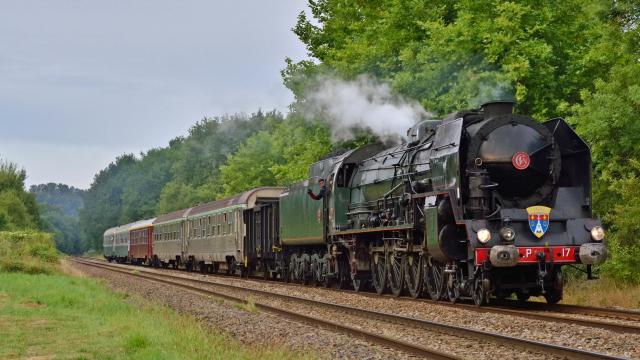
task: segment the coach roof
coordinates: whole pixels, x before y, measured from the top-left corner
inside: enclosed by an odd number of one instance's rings
[[[248,208],[252,208],[255,204],[256,200],[261,197],[270,198],[277,198],[284,189],[279,187],[262,187],[258,188],[255,188],[235,196],[224,199],[206,203],[195,206],[188,215],[191,216],[207,213],[239,205],[243,205]]]
[[[172,212],[165,214],[160,215],[153,221],[153,225],[155,225],[163,223],[171,222],[179,220],[189,215],[190,211],[194,208],[186,208],[188,209],[183,209]]]

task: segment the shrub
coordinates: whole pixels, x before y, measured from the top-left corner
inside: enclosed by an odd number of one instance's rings
[[[620,244],[616,237],[608,241],[609,258],[601,267],[601,272],[618,283],[629,284],[640,284],[640,272],[638,271],[640,268],[640,246],[638,245],[627,246]]]
[[[23,231],[21,232],[0,232],[0,271],[12,272],[39,273],[51,273],[57,271],[58,259],[58,254],[51,234],[34,231]]]

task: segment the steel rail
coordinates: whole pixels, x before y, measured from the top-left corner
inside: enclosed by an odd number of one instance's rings
[[[594,316],[606,319],[614,319],[640,322],[640,311],[597,307],[565,304],[549,304],[537,302],[528,302],[522,303],[517,301],[503,300],[496,300],[496,303],[488,304],[479,307],[474,305],[462,303],[452,303],[445,301],[435,301],[428,299],[416,299],[408,297],[396,297],[392,295],[378,295],[372,293],[345,289],[319,288],[324,290],[351,293],[372,298],[393,298],[398,301],[413,302],[423,302],[435,305],[456,308],[460,308],[476,312],[509,315],[542,321],[547,321],[603,329],[621,333],[640,334],[640,324],[618,323],[594,319],[568,317],[551,313],[554,312],[568,314]],[[207,273],[203,275],[214,277],[229,278],[239,280],[246,280],[248,279],[222,274],[215,274]],[[286,283],[274,280],[273,282],[286,286],[306,287],[306,285],[295,283]],[[265,280],[260,277],[252,277],[253,280]]]
[[[620,320],[640,321],[640,311],[629,309],[623,309],[609,308],[569,304],[548,304],[537,302],[530,302],[520,303],[514,300],[500,300],[496,304],[522,309],[540,311],[551,311],[565,313],[596,316],[600,317],[622,319]]]
[[[209,281],[163,273],[157,273],[144,270],[133,273],[124,266],[109,264],[98,264],[93,261],[73,260],[77,262],[140,277],[149,278],[164,282],[174,282],[163,279],[158,279],[157,277],[170,278],[195,283],[202,285],[218,287],[255,294],[262,296],[269,296],[286,300],[300,302],[312,305],[325,307],[354,314],[358,316],[366,315],[367,317],[398,324],[403,324],[439,332],[461,336],[467,338],[471,337],[483,341],[489,341],[504,345],[513,345],[528,350],[550,354],[572,359],[621,359],[623,358],[610,355],[531,340],[452,325],[427,320],[411,318],[406,316],[392,314],[332,303],[303,298],[295,296],[280,294],[262,290],[250,289],[234,285],[217,283]],[[329,322],[334,326],[348,327],[348,331],[362,331],[340,324]],[[189,285],[174,284],[178,286],[193,288]],[[153,275],[142,275],[142,272]],[[199,288],[195,287],[195,289],[209,291]],[[381,336],[379,335],[370,333],[370,335]]]
[[[441,360],[460,360],[464,358],[454,355],[445,353],[441,351],[387,336],[360,329],[332,321],[311,316],[280,308],[257,302],[253,303],[258,309],[295,320],[313,326],[320,326],[327,329],[345,334],[387,347],[395,349],[406,353],[425,358]],[[92,266],[145,279],[186,289],[203,295],[221,298],[235,302],[246,304],[247,300],[243,298],[204,288],[185,284],[170,280],[164,279],[161,277],[174,278],[183,281],[200,282],[196,279],[191,279],[165,274],[151,273],[143,271],[148,274],[143,274],[139,271],[135,272],[111,265],[100,264],[90,261],[73,259],[71,260],[88,266]],[[210,286],[215,286],[220,284],[205,282]],[[238,290],[246,291],[250,289],[238,288]]]

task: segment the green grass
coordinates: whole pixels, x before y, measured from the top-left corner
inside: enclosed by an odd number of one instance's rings
[[[629,308],[640,309],[640,285],[631,284],[627,284],[607,278],[603,278],[596,280],[575,279],[565,284],[564,298],[562,303],[567,304],[572,304],[598,306],[615,306]]]
[[[193,318],[179,315],[167,308],[149,305],[141,305],[139,299],[127,299],[127,295],[110,292],[102,283],[92,279],[58,275],[11,273],[0,273],[0,359],[42,356],[64,359],[265,359],[301,358],[301,354],[295,354],[279,348],[266,349],[245,347],[223,335],[213,333]]]

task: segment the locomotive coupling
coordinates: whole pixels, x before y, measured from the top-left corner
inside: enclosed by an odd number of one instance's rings
[[[490,251],[489,258],[492,265],[496,267],[512,267],[517,265],[519,260],[519,253],[517,248],[513,245],[498,245],[492,247]]]
[[[579,252],[579,256],[580,260],[583,264],[592,265],[599,264],[603,263],[606,258],[606,249],[603,243],[588,243],[580,246]]]

